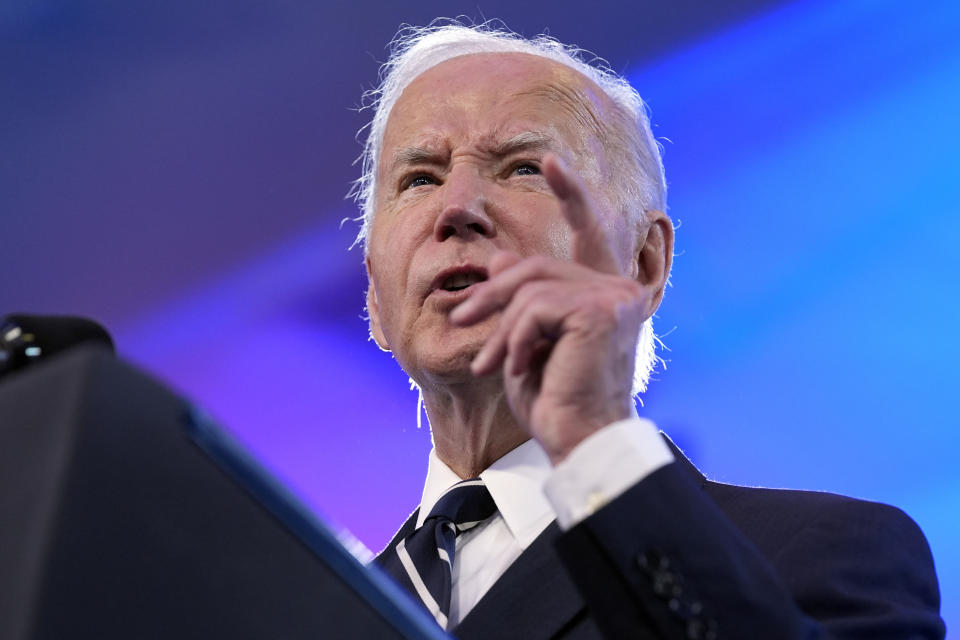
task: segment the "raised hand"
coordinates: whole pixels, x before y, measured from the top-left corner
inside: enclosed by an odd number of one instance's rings
[[[473,295],[451,312],[450,321],[465,326],[480,322],[495,313],[502,312],[498,326],[472,362],[471,371],[480,377],[502,370],[506,394],[515,418],[542,446],[556,465],[581,441],[600,428],[631,415],[631,394],[638,335],[643,322],[652,315],[659,303],[668,271],[672,241],[668,219],[660,211],[649,214],[647,223],[638,223],[636,251],[630,264],[621,266],[585,186],[555,155],[547,155],[541,168],[571,229],[572,261],[533,255],[525,258],[511,252],[497,252],[490,261],[488,281],[476,285]],[[623,274],[639,274],[636,279]]]

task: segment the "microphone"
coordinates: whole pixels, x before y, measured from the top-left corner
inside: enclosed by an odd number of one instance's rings
[[[0,378],[81,344],[98,344],[113,353],[115,349],[113,341],[108,332],[99,323],[86,318],[71,316],[44,316],[17,313],[5,316],[0,323]]]

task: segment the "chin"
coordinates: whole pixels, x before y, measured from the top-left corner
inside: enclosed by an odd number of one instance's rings
[[[454,384],[468,382],[475,379],[470,369],[470,365],[484,343],[481,339],[453,340],[424,340],[414,367],[419,373],[415,376],[408,371],[415,379],[422,378],[421,385],[426,381],[442,384]]]
[[[407,341],[403,360],[398,359],[403,369],[419,384],[457,384],[476,380],[470,370],[470,365],[496,327],[497,319],[491,318],[486,321],[470,327],[453,327],[445,322],[421,327],[415,332],[411,332],[412,339]],[[395,356],[401,355],[395,352]]]
[[[442,383],[459,383],[471,381],[474,377],[470,369],[470,365],[473,359],[479,351],[479,345],[478,348],[443,354],[432,354],[428,357],[421,360],[419,369],[424,372],[426,378]]]

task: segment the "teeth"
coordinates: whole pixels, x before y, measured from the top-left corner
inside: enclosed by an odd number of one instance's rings
[[[478,273],[462,273],[458,274],[455,274],[445,279],[442,288],[448,290],[456,290],[465,288],[483,280],[484,278]]]

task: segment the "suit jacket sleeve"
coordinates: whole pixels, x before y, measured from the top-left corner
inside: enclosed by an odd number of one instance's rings
[[[556,549],[606,638],[637,638],[639,629],[653,629],[656,638],[775,638],[780,640],[821,638],[922,639],[943,638],[945,631],[939,615],[939,595],[930,552],[919,528],[904,514],[895,508],[827,494],[749,489],[718,485],[713,497],[723,498],[724,510],[678,461],[658,470],[561,536]]]

